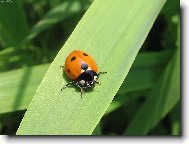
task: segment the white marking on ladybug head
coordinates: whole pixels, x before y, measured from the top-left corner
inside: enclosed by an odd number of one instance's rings
[[[94,81],[97,81],[97,76],[94,76]]]
[[[87,70],[81,69],[81,73],[86,72],[84,71],[92,70],[89,66]]]
[[[83,84],[84,86],[85,82],[84,80],[80,80],[79,82],[82,86]]]
[[[92,70],[89,66],[87,70]]]

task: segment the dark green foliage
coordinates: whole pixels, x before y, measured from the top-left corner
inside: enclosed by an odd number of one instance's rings
[[[57,53],[70,35],[81,18],[92,2],[91,0],[50,0],[46,1],[40,0],[29,0],[16,2],[11,3],[0,3],[0,93],[0,134],[14,135],[15,134],[22,119],[25,111],[35,92],[49,65],[43,65],[52,62]],[[180,59],[180,33],[180,4],[178,0],[168,0],[155,22],[134,63],[128,75],[110,106],[92,134],[94,135],[181,135],[180,90]],[[162,103],[165,103],[165,107],[162,109]],[[171,99],[170,95],[174,97],[174,100]],[[14,77],[19,78],[14,80]],[[33,66],[40,65],[37,67]]]

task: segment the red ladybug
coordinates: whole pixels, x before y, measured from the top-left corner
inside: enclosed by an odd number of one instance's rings
[[[97,80],[100,74],[103,74],[107,72],[98,72],[98,66],[91,56],[85,52],[83,51],[78,50],[74,50],[67,56],[64,67],[62,66],[60,67],[63,67],[66,74],[72,81],[67,84],[65,84],[67,85],[60,90],[62,90],[68,86],[73,83],[75,83],[76,86],[80,88],[81,92],[81,95],[82,97],[83,89],[91,88],[95,87],[95,83],[100,84]]]

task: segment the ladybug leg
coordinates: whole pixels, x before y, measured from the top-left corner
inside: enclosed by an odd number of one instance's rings
[[[96,81],[100,75],[102,74],[106,74],[108,72],[100,72],[96,75],[98,75],[97,79],[96,78],[95,83],[99,84],[100,86],[101,84],[101,82],[97,81]]]
[[[101,82],[97,81],[95,83],[99,84],[100,86],[101,84]]]
[[[60,66],[61,69],[62,67],[62,71],[64,68],[64,66]],[[64,71],[62,74],[63,77]]]
[[[72,84],[73,83],[75,82],[73,81],[72,81],[68,83],[61,89],[61,91]]]
[[[84,89],[80,88],[81,92],[81,95],[80,95],[82,99],[83,91],[83,90]]]
[[[84,92],[83,93],[83,88],[81,86],[77,85],[80,89],[81,95],[80,95],[82,99],[82,96]]]
[[[97,75],[97,80],[98,78],[101,74],[106,74],[108,72],[99,72]],[[100,84],[101,83],[96,81],[96,83]]]
[[[99,71],[98,76],[101,74],[106,74],[108,72],[100,72]]]

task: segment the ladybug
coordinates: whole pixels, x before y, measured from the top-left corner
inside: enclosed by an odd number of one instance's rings
[[[81,91],[81,97],[83,93],[83,89],[86,89],[95,87],[95,83],[100,84],[97,80],[100,74],[104,74],[108,72],[98,72],[98,66],[91,56],[85,52],[80,50],[74,50],[68,55],[65,61],[65,65],[64,66],[60,66],[64,69],[65,74],[73,81],[71,81],[64,86],[61,90],[61,91],[72,84],[73,82]]]

